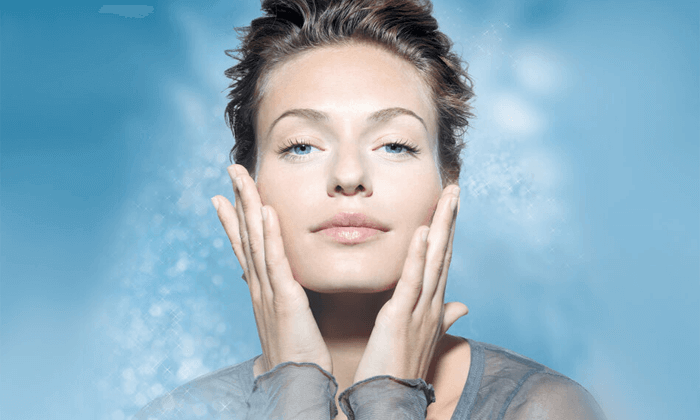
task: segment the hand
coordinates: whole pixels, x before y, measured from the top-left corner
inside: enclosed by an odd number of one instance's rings
[[[229,238],[236,256],[244,272],[244,279],[248,284],[262,350],[264,373],[281,363],[289,361],[315,363],[332,374],[332,362],[330,354],[311,311],[306,293],[301,285],[294,279],[284,250],[279,223],[276,213],[270,206],[263,206],[254,181],[242,165],[230,165],[228,169],[235,191],[235,207],[223,196],[214,197],[219,203],[217,214]]]
[[[374,376],[388,375],[403,379],[425,378],[437,343],[456,320],[468,313],[467,305],[457,302],[443,304],[447,277],[452,251],[456,215],[458,211],[459,187],[449,186],[444,189],[436,209],[430,228],[423,226],[419,227],[413,236],[403,270],[392,297],[378,313],[373,330],[354,377],[355,383]],[[427,234],[427,241],[422,239]]]

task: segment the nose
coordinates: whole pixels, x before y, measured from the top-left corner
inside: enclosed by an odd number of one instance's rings
[[[368,197],[372,195],[372,188],[366,158],[356,146],[348,146],[339,149],[334,159],[333,159],[327,186],[327,192],[330,197],[339,196],[353,196],[359,194],[363,196]]]

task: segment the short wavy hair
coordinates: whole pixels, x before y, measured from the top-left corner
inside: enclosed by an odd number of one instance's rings
[[[239,34],[240,45],[238,49],[224,51],[228,56],[237,60],[237,64],[225,71],[225,75],[232,80],[228,97],[230,101],[225,110],[226,121],[236,140],[228,159],[247,168],[252,175],[255,171],[257,156],[255,137],[255,118],[262,97],[266,79],[272,69],[295,55],[314,48],[360,42],[379,46],[413,64],[432,91],[432,98],[437,111],[438,141],[438,155],[443,185],[458,182],[461,166],[461,152],[466,146],[463,137],[473,115],[469,102],[473,96],[473,83],[467,72],[467,65],[452,50],[452,41],[438,29],[437,21],[432,15],[431,1],[411,0],[262,0],[263,16],[253,20],[249,26],[235,29]]]

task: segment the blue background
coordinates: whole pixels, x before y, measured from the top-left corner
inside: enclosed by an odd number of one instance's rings
[[[175,2],[123,7],[94,3],[5,5],[0,9],[0,206],[0,333],[0,412],[2,419],[127,419],[149,400],[203,373],[258,355],[259,345],[247,289],[209,198],[218,193],[234,199],[225,169],[233,139],[223,120],[227,81],[222,72],[234,63],[223,51],[237,45],[234,30],[259,15],[259,2]],[[435,1],[435,16],[468,63],[475,82],[477,118],[469,132],[462,180],[462,203],[447,299],[466,302],[471,313],[456,323],[449,332],[511,348],[571,377],[589,389],[612,419],[695,418],[700,410],[700,268],[699,249],[700,227],[700,9],[695,2],[612,1],[566,2],[529,0],[498,2]]]

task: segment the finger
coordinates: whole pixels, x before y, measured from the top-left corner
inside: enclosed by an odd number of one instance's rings
[[[437,206],[436,213],[431,224],[424,272],[422,293],[417,306],[422,307],[432,304],[437,288],[439,278],[442,273],[443,264],[449,241],[451,225],[456,204],[452,200],[457,198],[451,193],[453,188],[447,187]]]
[[[433,305],[437,307],[443,306],[448,275],[453,249],[453,245],[456,228],[456,220],[459,210],[459,198],[458,200],[457,207],[454,213],[450,230],[450,236],[448,240],[448,243],[444,258],[442,270],[439,278],[436,292],[433,301]]]
[[[288,295],[287,291],[290,286],[289,279],[293,280],[293,275],[285,252],[279,224],[279,220],[276,213],[272,207],[263,205],[262,210],[264,240],[265,260],[267,274],[274,294],[283,296]]]
[[[439,337],[442,337],[453,324],[460,318],[468,314],[469,310],[467,306],[460,302],[451,302],[444,304],[444,311],[443,320]]]
[[[261,208],[262,204],[257,188],[254,181],[249,175],[246,169],[239,165],[236,169],[237,177],[240,181],[238,187],[244,214],[248,236],[248,242],[252,259],[248,266],[254,265],[254,270],[260,284],[261,291],[272,297],[272,290],[270,286],[265,265],[265,256],[263,232]]]
[[[256,273],[250,249],[249,238],[245,216],[243,208],[243,200],[240,194],[239,187],[240,181],[235,181],[239,178],[237,174],[237,165],[230,165],[227,169],[232,181],[235,195],[235,208],[239,224],[239,232],[241,239],[242,246],[246,262],[246,269],[244,273],[247,282],[249,286],[252,298],[255,302],[261,291],[260,284]]]
[[[212,198],[218,202],[217,215],[230,241],[233,250],[244,273],[247,271],[247,265],[239,230],[238,216],[234,207],[229,200],[222,196],[218,195]]]
[[[423,276],[427,246],[427,236],[430,229],[426,226],[421,226],[416,231],[413,236],[401,276],[392,296],[398,302],[400,307],[410,312],[414,309],[420,296],[423,284]]]

